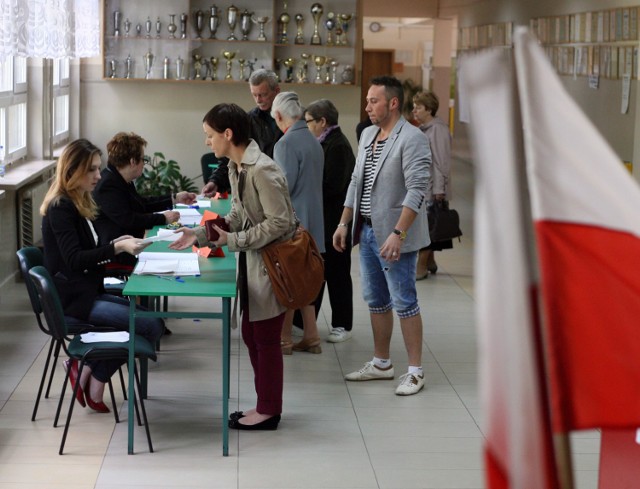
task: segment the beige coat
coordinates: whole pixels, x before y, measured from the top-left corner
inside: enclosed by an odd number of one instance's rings
[[[239,173],[235,162],[229,162],[229,177],[233,199],[231,211],[225,216],[232,232],[228,234],[228,250],[236,252],[246,251],[250,321],[264,320],[277,316],[287,310],[275,298],[267,271],[261,256],[260,250],[272,241],[291,238],[296,228],[296,223],[285,178],[281,170],[268,156],[261,152],[256,142],[252,140],[245,152],[241,164],[242,171],[246,171],[245,183],[241,202],[238,189]],[[210,245],[203,228],[197,228],[198,244],[204,246]]]

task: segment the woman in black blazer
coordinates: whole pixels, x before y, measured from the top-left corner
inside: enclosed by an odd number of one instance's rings
[[[98,238],[93,226],[98,210],[91,193],[100,179],[101,151],[86,139],[80,139],[68,144],[57,163],[56,178],[49,190],[40,209],[43,219],[44,262],[57,288],[65,315],[98,326],[106,326],[125,331],[129,330],[129,302],[121,297],[106,294],[103,285],[105,266],[122,253],[137,255],[147,246],[142,240],[127,235],[119,237],[106,245],[98,246]],[[105,383],[121,365],[118,361],[95,361],[87,364],[79,381],[78,400],[84,408],[86,402],[91,408],[100,412],[110,412],[102,400]],[[136,333],[146,338],[151,344],[155,344],[164,331],[164,321],[158,318],[136,318]],[[64,368],[71,369],[70,376],[73,385],[77,380],[78,368],[77,363],[67,361]]]
[[[121,235],[129,235],[139,238],[144,237],[145,231],[159,225],[165,225],[179,220],[179,212],[172,210],[175,203],[192,204],[196,202],[196,193],[180,192],[173,196],[169,194],[153,197],[144,197],[138,194],[134,182],[142,174],[144,167],[144,150],[148,142],[138,134],[119,132],[107,144],[108,164],[101,174],[101,178],[93,192],[93,196],[99,208],[99,214],[94,224],[101,243],[107,243]],[[135,257],[125,254],[117,258],[118,263],[130,266],[135,265]]]

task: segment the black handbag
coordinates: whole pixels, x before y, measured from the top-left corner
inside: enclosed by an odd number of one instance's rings
[[[449,208],[449,203],[445,200],[435,201],[428,208],[429,233],[432,242],[449,240],[463,236],[459,226],[459,215],[457,211]]]

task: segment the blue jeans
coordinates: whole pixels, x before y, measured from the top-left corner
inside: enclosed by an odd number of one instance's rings
[[[379,314],[395,309],[400,318],[412,317],[420,313],[415,283],[415,277],[418,251],[401,253],[398,261],[390,263],[381,258],[379,252],[379,247],[372,228],[365,224],[362,228],[360,238],[360,261],[363,296],[369,307],[370,313]]]
[[[90,324],[112,328],[124,331],[129,331],[129,299],[108,294],[101,294],[96,298],[87,320]],[[136,334],[145,338],[154,346],[165,330],[164,320],[160,318],[137,317],[135,326]],[[102,382],[107,382],[111,376],[115,373],[123,362],[116,360],[101,360],[86,363],[91,367],[93,377]],[[140,310],[145,310],[141,306],[135,306]]]

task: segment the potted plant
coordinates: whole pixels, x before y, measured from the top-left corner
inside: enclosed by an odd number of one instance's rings
[[[142,175],[135,180],[136,189],[140,195],[149,197],[176,193],[181,191],[198,192],[198,189],[192,179],[187,177],[182,174],[179,164],[174,160],[167,160],[162,152],[154,152],[153,157],[145,156],[145,166]]]

